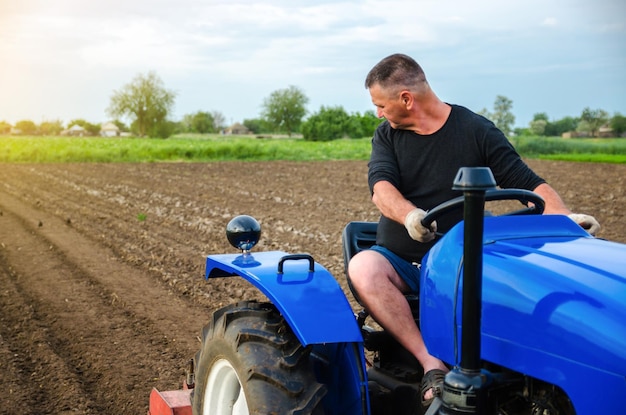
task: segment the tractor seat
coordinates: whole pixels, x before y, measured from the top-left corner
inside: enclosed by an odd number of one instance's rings
[[[351,282],[348,272],[348,265],[351,258],[361,251],[369,248],[376,243],[377,222],[364,222],[354,221],[348,223],[345,227],[342,233],[342,238],[344,265],[344,270],[348,285],[353,296],[359,304],[362,304]]]

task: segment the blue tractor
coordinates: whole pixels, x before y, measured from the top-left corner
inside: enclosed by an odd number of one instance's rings
[[[626,414],[626,245],[594,238],[564,215],[541,215],[544,201],[531,191],[497,188],[488,168],[461,168],[453,185],[462,195],[430,211],[422,223],[427,225],[452,209],[464,209],[464,219],[441,238],[422,261],[420,292],[407,296],[429,351],[453,368],[445,378],[442,395],[427,409],[420,407],[419,390],[423,371],[418,362],[383,330],[369,327],[365,310],[355,314],[335,278],[309,255],[280,252],[250,252],[262,233],[258,221],[248,216],[235,217],[227,227],[228,239],[241,253],[207,256],[206,278],[243,277],[267,296],[268,302],[244,301],[217,310],[202,332],[202,347],[193,360],[187,382],[187,403],[180,406],[196,415],[251,414],[403,415],[430,414],[563,415]],[[377,223],[351,222],[343,231],[344,261],[374,243]],[[526,207],[498,217],[484,212],[485,200],[520,200]],[[151,400],[151,414],[157,415]]]

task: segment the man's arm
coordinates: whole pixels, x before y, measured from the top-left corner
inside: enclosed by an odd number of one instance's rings
[[[387,181],[379,181],[374,184],[372,200],[379,210],[382,215],[403,225],[407,214],[417,207],[405,198],[396,187]]]
[[[384,216],[399,223],[404,225],[412,239],[421,242],[428,242],[434,239],[437,228],[436,222],[431,223],[430,230],[421,224],[421,220],[425,217],[426,213],[423,209],[417,207],[403,196],[389,181],[379,181],[374,184],[372,200]]]
[[[533,190],[536,193],[544,199],[545,205],[544,214],[559,214],[568,215],[572,213],[566,206],[559,195],[550,185],[546,183],[542,183]]]
[[[598,221],[592,216],[584,214],[572,213],[566,206],[559,195],[551,186],[546,183],[543,183],[534,189],[534,192],[540,195],[545,200],[545,205],[544,214],[561,214],[566,215],[575,222],[592,235],[594,235],[599,231],[601,227]]]

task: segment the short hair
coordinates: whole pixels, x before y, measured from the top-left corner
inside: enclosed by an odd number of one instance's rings
[[[382,60],[371,69],[366,78],[365,83],[365,88],[368,89],[377,83],[384,89],[395,87],[413,89],[423,82],[426,82],[426,77],[424,71],[414,59],[404,54],[392,54]]]

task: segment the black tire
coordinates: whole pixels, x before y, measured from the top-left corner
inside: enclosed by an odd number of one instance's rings
[[[247,414],[254,415],[280,414],[291,415],[324,414],[322,399],[326,393],[326,387],[316,381],[309,358],[311,348],[303,348],[284,319],[272,304],[246,301],[224,307],[214,313],[212,321],[203,328],[202,347],[195,358],[195,385],[192,396],[193,415]],[[236,409],[231,408],[236,400]]]

